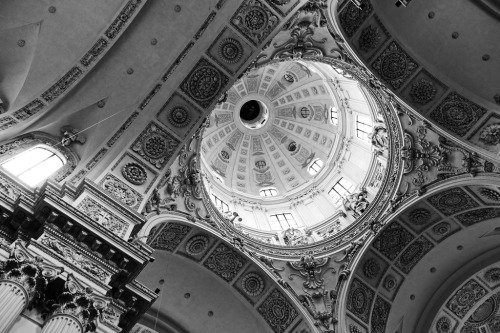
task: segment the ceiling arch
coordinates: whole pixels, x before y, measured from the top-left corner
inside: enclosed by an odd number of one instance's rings
[[[206,227],[195,226],[183,218],[168,214],[162,214],[149,221],[141,233],[144,236],[148,235],[148,244],[155,249],[155,261],[142,271],[137,279],[148,287],[154,289],[159,288],[160,295],[157,302],[151,308],[142,323],[151,328],[156,322],[157,327],[163,327],[169,332],[219,332],[236,325],[241,332],[262,332],[277,333],[292,332],[309,329],[308,318],[303,316],[303,311],[296,303],[256,261],[216,235]]]
[[[430,331],[430,325],[439,308],[458,286],[472,273],[490,264],[492,259],[498,256],[498,219],[500,215],[500,183],[496,177],[484,175],[475,179],[459,178],[429,189],[429,192],[408,204],[366,244],[362,255],[357,258],[350,277],[349,286],[344,299],[346,318],[344,327],[353,332],[355,326],[361,332],[396,332],[400,333]]]

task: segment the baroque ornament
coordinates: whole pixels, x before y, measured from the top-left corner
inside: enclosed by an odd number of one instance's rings
[[[432,230],[435,234],[442,236],[446,235],[447,234],[451,231],[451,225],[447,222],[441,222],[433,227]]]
[[[428,201],[436,208],[441,212],[447,216],[466,210],[472,208],[479,206],[475,201],[460,188],[453,188],[437,194],[429,198]]]
[[[478,191],[480,195],[488,199],[489,200],[499,202],[500,200],[500,193],[496,191],[489,188],[485,188],[483,187],[478,189]]]
[[[358,40],[358,42],[360,49],[366,52],[368,52],[376,48],[379,44],[382,38],[379,28],[375,26],[371,25],[368,26],[362,30],[361,34]]]
[[[300,275],[294,273],[290,274],[289,279],[292,279],[292,276],[296,276],[300,277],[304,279],[303,286],[310,289],[317,289],[322,287],[324,283],[323,276],[326,272],[331,270],[335,274],[335,269],[331,267],[327,268],[323,273],[322,267],[328,264],[330,258],[324,258],[316,259],[312,256],[307,255],[302,257],[300,261],[293,262],[289,262],[289,265],[295,270],[299,271]]]
[[[354,2],[350,1],[346,5],[339,15],[340,25],[342,26],[348,37],[352,37],[357,30],[363,23],[373,10],[373,8],[368,0],[362,0],[359,7],[354,4]]]
[[[124,178],[131,183],[135,185],[141,185],[145,183],[147,179],[147,174],[145,169],[140,164],[133,162],[125,164],[122,168],[121,172]]]
[[[491,283],[496,283],[500,282],[500,268],[490,268],[492,269],[488,269],[484,274],[484,276],[485,280]]]
[[[455,293],[453,297],[447,302],[446,307],[456,315],[460,318],[463,318],[476,303],[487,294],[487,290],[484,288],[473,279],[471,279]]]
[[[347,309],[357,316],[361,320],[366,323],[368,323],[370,310],[374,297],[374,292],[359,280],[355,278],[352,283],[349,291],[348,298]]]
[[[258,45],[266,39],[268,35],[272,32],[279,22],[278,17],[271,12],[260,0],[249,0],[241,6],[231,20],[231,24],[250,40],[254,45]]]
[[[383,286],[386,290],[390,291],[394,290],[397,286],[398,283],[396,279],[393,275],[389,274],[385,277],[383,284]]]
[[[380,273],[381,269],[381,267],[378,261],[373,258],[368,258],[363,265],[363,272],[366,277],[370,279],[374,278]]]
[[[201,59],[196,66],[184,81],[181,86],[181,89],[190,97],[203,107],[206,108],[210,105],[213,100],[219,97],[219,93],[228,81],[228,78],[215,67],[205,59]]]
[[[279,291],[276,288],[262,303],[257,310],[265,320],[271,327],[275,333],[281,333],[285,332],[298,315],[297,311]]]
[[[202,235],[198,235],[191,238],[187,241],[186,246],[185,248],[187,253],[191,255],[196,256],[203,254],[207,250],[209,245],[209,241],[208,237]]]
[[[437,90],[432,82],[428,80],[421,78],[417,82],[413,83],[411,88],[409,94],[413,102],[424,105],[431,101],[437,95]]]
[[[264,281],[261,276],[255,273],[250,273],[246,275],[242,278],[241,284],[242,288],[247,295],[254,296],[254,297],[260,295],[264,289],[265,286]]]
[[[483,128],[481,131],[479,138],[480,141],[488,145],[497,145],[500,141],[500,123],[493,123]]]
[[[464,136],[478,121],[486,112],[487,110],[461,96],[454,92],[452,92],[430,113],[430,118],[434,120],[447,129],[460,136]]]
[[[413,224],[419,226],[420,226],[424,225],[430,221],[431,216],[431,212],[428,210],[423,208],[419,208],[412,211],[409,215],[409,221]]]
[[[157,168],[160,169],[166,164],[175,151],[179,143],[179,141],[171,136],[165,131],[155,124],[150,124],[146,130],[142,133],[132,146],[132,150],[136,152]]]
[[[238,62],[242,58],[243,54],[243,48],[241,43],[237,40],[233,38],[229,37],[221,41],[221,42],[218,48],[218,53],[221,60],[227,63],[232,64]]]
[[[184,127],[190,122],[190,118],[189,113],[184,107],[180,106],[175,106],[170,112],[168,116],[168,120],[169,122],[172,126],[180,128],[180,127]]]
[[[407,55],[405,51],[394,42],[392,42],[375,61],[372,66],[382,78],[390,84],[393,89],[399,89],[408,78],[418,69],[419,65],[411,58]]]
[[[450,319],[446,317],[442,317],[438,319],[435,326],[436,326],[436,331],[439,333],[448,333],[451,331],[452,327],[452,325]]]
[[[241,255],[224,244],[222,242],[211,254],[208,258],[203,265],[212,271],[223,279],[228,282],[232,280],[245,265],[246,261]]]
[[[108,174],[102,182],[102,186],[107,192],[111,194],[117,199],[124,204],[130,207],[135,208],[140,204],[141,198],[140,194],[139,194],[130,188],[112,175]]]
[[[377,296],[372,314],[371,319],[371,333],[385,333],[386,326],[389,314],[391,307],[390,303],[386,301],[381,297]]]
[[[185,225],[174,223],[169,223],[165,225],[161,225],[158,230],[152,230],[156,235],[155,239],[147,239],[151,247],[158,249],[166,250],[172,252],[177,248],[191,230],[191,227]]]

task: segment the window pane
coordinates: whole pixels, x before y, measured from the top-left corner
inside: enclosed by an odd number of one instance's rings
[[[54,154],[52,152],[46,149],[40,148],[33,148],[18,155],[12,159],[1,165],[6,169],[6,170],[16,176],[31,168],[49,157]]]
[[[34,167],[20,175],[19,178],[30,186],[34,186],[42,181],[47,178],[56,171],[64,165],[60,158],[54,155],[41,163],[40,163]]]

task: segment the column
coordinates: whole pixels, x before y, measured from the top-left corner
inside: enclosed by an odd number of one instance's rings
[[[22,285],[16,282],[8,280],[0,280],[0,333],[5,333],[9,331],[11,327],[18,317],[26,307],[29,301],[28,293]]]
[[[75,317],[71,315],[65,314],[56,314],[56,315],[49,317],[46,321],[44,325],[41,333],[84,333],[83,327],[79,320]]]

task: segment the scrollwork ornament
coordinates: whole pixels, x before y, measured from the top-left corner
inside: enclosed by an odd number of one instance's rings
[[[487,270],[484,275],[485,280],[491,283],[496,283],[500,282],[500,268],[492,268],[488,270]]]
[[[140,164],[133,162],[124,165],[121,170],[123,176],[126,180],[135,185],[141,185],[145,183],[147,179],[147,174],[145,169]]]
[[[420,226],[425,224],[429,221],[431,216],[431,212],[428,210],[423,208],[419,208],[412,211],[409,215],[409,220],[412,224]]]

